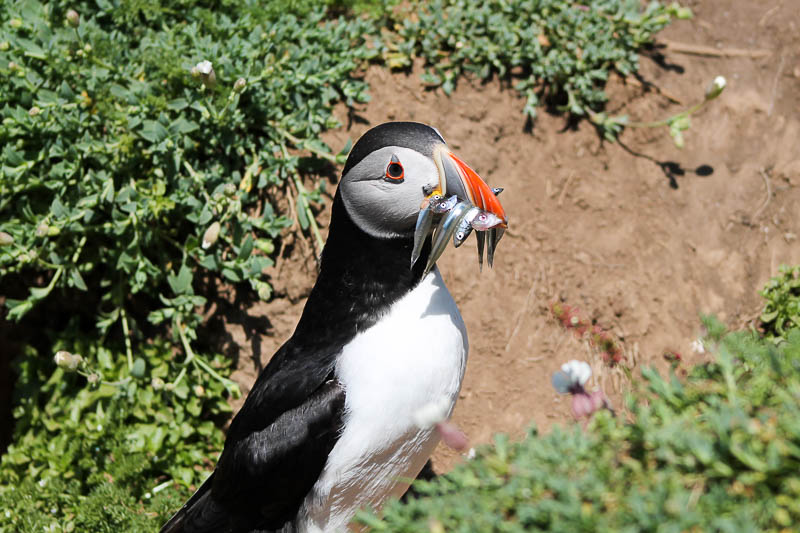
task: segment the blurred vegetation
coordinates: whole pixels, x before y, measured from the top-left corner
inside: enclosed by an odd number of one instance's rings
[[[760,318],[766,336],[780,343],[788,331],[795,328],[800,328],[800,266],[780,265],[778,276],[772,277],[761,293],[766,302],[765,306]]]
[[[533,115],[535,104],[557,102],[568,113],[602,109],[608,72],[635,73],[637,51],[674,16],[687,16],[686,10],[653,2],[643,9],[631,0],[607,0],[578,5],[559,0],[471,3],[400,3],[395,0],[295,0],[291,1],[117,0],[54,1],[8,0],[0,11],[0,297],[21,349],[15,365],[14,441],[0,461],[0,531],[152,531],[207,474],[224,438],[220,427],[229,414],[227,399],[240,393],[229,377],[231,361],[215,353],[213,342],[197,337],[217,286],[225,284],[266,300],[273,291],[263,272],[273,261],[287,227],[321,247],[314,208],[350,147],[328,147],[319,139],[322,132],[340,125],[331,111],[337,103],[351,108],[370,99],[362,71],[369,62],[404,68],[417,56],[429,66],[426,82],[450,92],[461,75],[512,77],[529,99],[524,112]]]
[[[581,3],[563,0],[499,0],[477,3],[466,0],[435,0],[425,4],[416,16],[408,16],[398,25],[399,41],[387,55],[390,67],[409,67],[415,57],[423,57],[427,70],[422,79],[435,88],[439,86],[448,94],[454,90],[458,79],[467,73],[484,80],[497,76],[513,81],[514,88],[526,97],[524,113],[532,118],[536,116],[538,107],[543,104],[576,117],[592,117],[606,102],[605,84],[613,71],[627,77],[638,72],[638,53],[643,47],[653,43],[654,34],[668,25],[673,17],[690,18],[691,11],[674,3],[667,5],[652,1],[644,8],[639,0],[606,0]],[[597,126],[611,140],[623,125],[618,121],[596,121]]]
[[[177,499],[188,494],[185,488],[158,493],[180,481],[183,488],[203,481],[224,441],[218,425],[231,412],[222,383],[197,367],[184,372],[172,363],[172,351],[165,340],[141,348],[132,372],[128,372],[124,353],[115,353],[86,339],[70,345],[56,344],[60,354],[83,354],[74,371],[66,365],[53,370],[51,361],[27,352],[17,368],[19,377],[15,391],[15,441],[2,457],[0,507],[7,512],[0,516],[0,531],[113,531],[153,530],[152,517],[162,520],[181,503]],[[231,361],[219,356],[210,363],[223,374]]]
[[[416,488],[424,496],[401,505],[398,501],[384,509],[381,519],[365,512],[359,518],[374,531],[411,532],[421,531],[500,532],[545,531],[723,531],[728,532],[789,531],[800,522],[800,328],[788,329],[777,345],[750,331],[729,332],[713,318],[704,318],[709,334],[703,342],[714,353],[713,361],[690,369],[685,380],[672,375],[664,377],[649,368],[626,401],[627,417],[614,418],[608,411],[598,412],[585,430],[576,424],[541,436],[533,427],[524,441],[513,443],[504,435],[497,435],[494,445],[478,449],[476,457],[432,482],[418,482]]]

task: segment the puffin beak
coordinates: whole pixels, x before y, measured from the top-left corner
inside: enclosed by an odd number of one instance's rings
[[[453,154],[445,145],[440,145],[434,151],[434,159],[439,172],[441,194],[446,197],[454,195],[461,201],[466,201],[475,206],[496,216],[501,222],[494,227],[506,229],[508,220],[503,208],[496,195],[480,176],[464,162]]]

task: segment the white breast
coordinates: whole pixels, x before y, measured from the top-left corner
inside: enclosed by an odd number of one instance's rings
[[[346,392],[346,413],[343,433],[331,453],[322,474],[303,504],[296,523],[300,532],[335,532],[345,530],[355,511],[366,505],[378,506],[388,497],[401,495],[423,467],[439,440],[439,434],[433,429],[419,429],[414,422],[414,414],[430,403],[447,402],[451,413],[463,379],[468,349],[466,330],[458,309],[438,272],[435,268],[414,290],[393,305],[388,313],[370,329],[359,334],[346,346],[337,362],[336,373]]]

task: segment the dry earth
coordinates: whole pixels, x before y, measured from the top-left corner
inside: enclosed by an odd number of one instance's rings
[[[742,325],[756,318],[761,304],[758,291],[781,263],[800,264],[800,43],[800,0],[744,1],[740,0],[689,1],[696,18],[675,23],[658,36],[661,43],[671,43],[642,58],[641,79],[612,79],[610,110],[644,121],[666,117],[700,100],[713,77],[723,74],[729,82],[724,94],[694,118],[683,149],[676,148],[666,130],[626,130],[620,144],[603,143],[589,123],[568,129],[563,118],[542,113],[528,133],[519,96],[500,82],[462,83],[451,97],[422,87],[418,71],[394,75],[376,67],[367,72],[374,99],[355,113],[338,113],[346,127],[326,137],[334,149],[386,120],[417,120],[437,126],[456,152],[492,184],[507,189],[502,198],[511,226],[499,247],[494,269],[479,273],[474,245],[447,251],[439,266],[464,316],[470,336],[470,361],[454,419],[475,444],[488,442],[496,431],[519,436],[532,421],[543,429],[569,420],[568,402],[554,393],[549,377],[565,361],[575,358],[592,361],[599,384],[618,401],[626,382],[603,367],[585,343],[561,329],[549,314],[549,302],[560,300],[580,308],[586,316],[611,330],[622,340],[628,365],[665,364],[661,357],[669,349],[696,361],[689,344],[701,333],[699,313],[714,313],[731,325]],[[259,370],[293,330],[315,275],[311,254],[299,246],[270,273],[279,297],[269,304],[258,303],[230,312],[227,327],[228,348],[239,353],[239,366],[235,376],[247,392]],[[447,470],[460,458],[441,446],[434,459],[438,471]],[[324,235],[329,200],[320,211]],[[688,53],[699,46],[708,49],[704,55]]]

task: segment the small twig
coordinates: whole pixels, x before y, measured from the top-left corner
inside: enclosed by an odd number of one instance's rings
[[[127,361],[129,372],[133,367],[133,360],[131,343],[130,338],[129,324],[128,323],[127,314],[123,306],[120,306],[120,315],[121,319],[124,338],[125,347],[126,351]]]
[[[666,89],[647,81],[643,82],[633,76],[629,76],[625,78],[625,82],[635,87],[652,89],[672,102],[681,105],[685,105],[683,101]]]
[[[291,231],[295,231],[295,229],[299,224],[295,207],[295,199],[293,195],[291,190],[291,186],[287,186],[285,189],[288,197],[288,206],[290,213],[290,217],[292,221],[292,225],[290,228]]]
[[[188,161],[184,160],[183,163],[185,168],[191,177],[199,187],[201,192],[205,199],[207,204],[212,204],[212,201],[205,188],[203,181],[198,174],[193,168]]]
[[[765,24],[767,19],[777,10],[782,7],[782,0],[778,2],[779,3],[766,11],[759,21],[758,26],[761,27]]]
[[[672,102],[682,106],[686,104],[683,101],[675,95],[670,92],[665,88],[654,85],[653,86],[657,92]]]
[[[192,349],[188,340],[184,332],[184,327],[182,323],[178,322],[177,327],[180,339],[187,357],[184,362],[184,366],[179,375],[172,384],[177,385],[184,375],[186,368],[190,362],[200,367],[210,375],[221,383],[229,392],[235,396],[239,396],[238,384],[231,380],[220,375],[204,361],[199,356],[198,358]]]
[[[762,167],[759,172],[763,179],[766,187],[767,196],[765,200],[761,206],[755,211],[751,217],[751,220],[755,221],[757,218],[764,210],[770,202],[772,193],[769,178],[767,174]]]
[[[276,272],[275,279],[279,279],[282,271],[282,267],[284,263],[283,255],[286,247],[286,240],[284,237],[281,241],[281,245],[279,249],[276,261]]]
[[[318,251],[318,257],[321,252],[324,245],[324,242],[321,236],[314,214],[311,210],[309,205],[307,193],[301,182],[299,175],[295,174],[294,179],[295,185],[298,191],[298,195],[302,195],[305,210],[309,225],[316,240],[316,247]]]
[[[683,43],[667,40],[660,41],[669,50],[678,53],[714,57],[742,57],[757,58],[766,57],[772,54],[772,51],[764,49],[757,49],[753,50],[745,49],[729,48],[719,49],[707,46]]]
[[[767,115],[771,117],[774,107],[780,78],[784,66],[785,56],[782,52],[780,59],[773,83],[771,94],[771,99],[770,104]]]
[[[522,307],[517,315],[515,326],[508,338],[504,351],[508,352],[511,346],[511,342],[518,332],[527,313],[529,303],[533,298],[537,284],[535,280],[531,285]]]
[[[569,185],[575,174],[574,170],[569,175],[565,181],[558,199],[557,203],[558,207],[562,205],[566,195]]]

